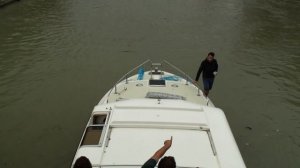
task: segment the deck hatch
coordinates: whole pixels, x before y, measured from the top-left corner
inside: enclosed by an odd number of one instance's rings
[[[148,92],[146,96],[146,98],[159,99],[173,99],[182,100],[186,100],[186,98],[182,96],[168,93],[156,92]]]
[[[151,72],[150,70],[149,75],[164,75],[164,72],[160,71],[153,71]]]
[[[149,85],[152,86],[165,86],[166,84],[165,80],[154,80],[150,79],[149,81]]]

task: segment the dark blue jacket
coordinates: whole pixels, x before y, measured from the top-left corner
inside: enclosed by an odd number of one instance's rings
[[[213,73],[213,72],[217,72],[218,70],[218,64],[216,59],[214,59],[210,62],[206,59],[204,60],[203,60],[201,64],[197,73],[196,80],[197,82],[199,79],[199,77],[202,72],[202,77],[205,78],[213,78],[215,77]]]

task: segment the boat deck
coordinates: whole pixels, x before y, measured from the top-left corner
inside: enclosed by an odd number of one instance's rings
[[[143,80],[137,80],[138,76],[139,75],[135,75],[123,81],[116,85],[116,88],[112,88],[112,89],[103,100],[100,101],[100,103],[107,102],[112,102],[130,99],[149,98],[157,98],[164,99],[164,97],[168,97],[168,99],[181,99],[198,104],[210,106],[214,106],[212,102],[207,98],[203,95],[202,91],[198,89],[195,85],[190,82],[188,82],[184,79],[173,74],[169,73],[165,73],[161,78],[165,79],[164,85],[156,85],[150,83],[151,76],[149,72],[145,72],[145,76],[144,76]],[[172,80],[172,78],[175,79],[177,80]]]
[[[156,150],[160,148],[165,140],[173,136],[173,143],[171,148],[167,151],[166,155],[170,155],[176,158],[177,167],[182,168],[194,168],[198,167],[221,168],[244,168],[245,166],[225,116],[223,111],[215,107],[208,97],[203,96],[203,92],[194,84],[190,82],[192,79],[185,74],[185,78],[183,78],[156,68],[146,72],[140,69],[138,74],[127,78],[128,73],[123,76],[105,95],[95,107],[90,118],[80,142],[73,163],[73,165],[78,157],[85,156],[90,160],[93,168],[137,168],[142,166],[144,162],[150,158]],[[158,67],[161,64],[151,64]]]
[[[138,168],[147,160],[152,156],[154,152],[162,146],[164,140],[169,139],[172,135],[173,139],[173,144],[166,154],[166,156],[170,155],[176,158],[177,167],[186,168],[207,167],[214,168],[218,168],[222,167],[226,168],[233,167],[240,168],[244,167],[243,162],[223,112],[218,108],[205,106],[182,100],[177,100],[163,99],[159,101],[155,99],[131,99],[129,100],[119,101],[95,106],[87,127],[81,141],[82,141],[76,154],[75,159],[81,156],[87,156],[95,168],[106,167]]]

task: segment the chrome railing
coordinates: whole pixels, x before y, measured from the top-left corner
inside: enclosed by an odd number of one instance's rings
[[[117,94],[117,85],[122,81],[125,79],[127,85],[128,81],[128,78],[131,73],[141,67],[147,64],[147,63],[151,63],[151,60],[149,59],[147,60],[141,64],[137,66],[129,71],[118,80],[114,85],[114,88],[115,89],[111,89],[108,94],[107,102],[108,104],[109,95],[111,94],[112,90],[114,90],[114,93]]]
[[[139,68],[144,66],[149,63],[151,63],[151,71],[153,71],[153,66],[157,64],[153,63],[152,62],[149,58],[148,60],[147,60],[141,64],[137,66],[129,71],[124,75],[115,83],[113,88],[109,91],[106,102],[108,103],[109,99],[109,97],[114,89],[114,94],[117,94],[117,85],[121,82],[125,80],[126,85],[128,82],[128,77],[130,77],[129,75],[134,71],[135,71]],[[163,61],[164,63],[178,72],[184,77],[186,81],[186,85],[188,85],[189,82],[194,84],[196,87],[198,91],[197,95],[200,96],[200,86],[196,83],[194,82],[193,78],[192,78],[187,74],[179,68],[168,61],[164,60]],[[160,63],[160,67],[161,65],[163,63]]]
[[[179,68],[174,65],[171,63],[165,60],[163,60],[165,63],[171,67],[176,70],[184,76],[186,80],[186,84],[187,86],[189,81],[190,82],[194,84],[197,88],[198,92],[197,90],[198,94],[196,95],[200,96],[200,86],[196,83],[195,83],[193,78],[192,78]]]

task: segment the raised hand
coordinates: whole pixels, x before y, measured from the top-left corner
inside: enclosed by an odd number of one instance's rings
[[[170,140],[165,140],[164,142],[164,146],[168,149],[172,146],[172,135]]]

